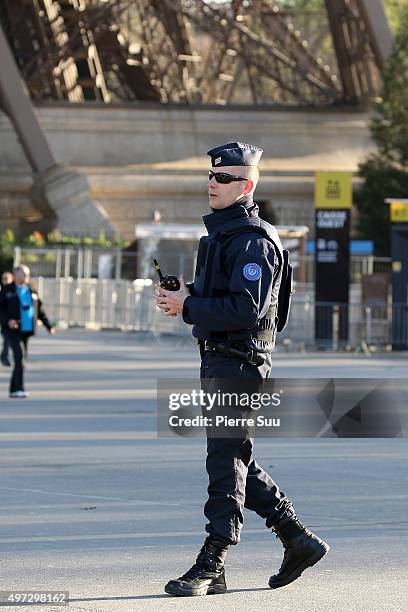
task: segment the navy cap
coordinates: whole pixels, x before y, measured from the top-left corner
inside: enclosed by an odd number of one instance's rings
[[[219,146],[208,151],[207,154],[211,157],[212,167],[223,166],[257,166],[264,150],[253,145],[237,142],[232,142]]]

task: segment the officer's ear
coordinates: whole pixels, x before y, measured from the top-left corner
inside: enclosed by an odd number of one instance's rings
[[[253,179],[248,179],[246,183],[246,185],[243,192],[244,195],[248,195],[253,189],[254,185],[254,182],[251,180]]]

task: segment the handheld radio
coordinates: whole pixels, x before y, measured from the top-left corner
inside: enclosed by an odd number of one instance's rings
[[[168,275],[164,276],[161,271],[160,267],[156,259],[153,259],[155,268],[159,276],[160,284],[162,288],[172,291],[176,291],[180,289],[180,284],[178,279],[176,276]]]

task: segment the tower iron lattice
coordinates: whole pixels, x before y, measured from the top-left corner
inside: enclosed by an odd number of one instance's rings
[[[215,2],[210,0],[3,0],[0,4],[0,21],[20,71],[33,101],[60,100],[79,103],[88,101],[111,102],[151,101],[189,104],[194,103],[214,104],[245,103],[323,108],[338,105],[363,105],[380,92],[382,65],[391,45],[391,37],[381,0],[321,0],[321,10],[316,13],[307,9],[301,14],[284,10],[282,2],[267,0],[228,0]]]

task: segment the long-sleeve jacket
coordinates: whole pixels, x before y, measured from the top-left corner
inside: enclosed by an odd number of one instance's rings
[[[209,234],[200,239],[194,282],[189,285],[191,295],[185,299],[182,316],[185,322],[193,325],[193,336],[200,339],[245,341],[254,348],[270,350],[274,343],[270,335],[260,333],[274,325],[271,307],[277,304],[280,280],[277,274],[279,270],[278,259],[275,249],[281,244],[274,227],[260,220],[257,214],[258,208],[250,198],[244,198],[228,208],[205,215],[203,219]],[[262,229],[273,237],[274,241],[256,231],[250,227],[244,227],[247,231],[228,238],[230,229],[248,225],[248,218],[257,223],[262,224]],[[254,336],[259,340],[254,345]],[[223,245],[222,237],[226,238]]]
[[[0,292],[0,321],[2,329],[9,330],[8,322],[11,320],[15,320],[20,323],[21,315],[20,300],[16,284],[14,283],[4,286]],[[52,326],[46,315],[41,301],[36,291],[30,287],[31,295],[34,307],[34,317],[33,330],[32,334],[35,334],[37,321],[39,319],[49,331]]]

